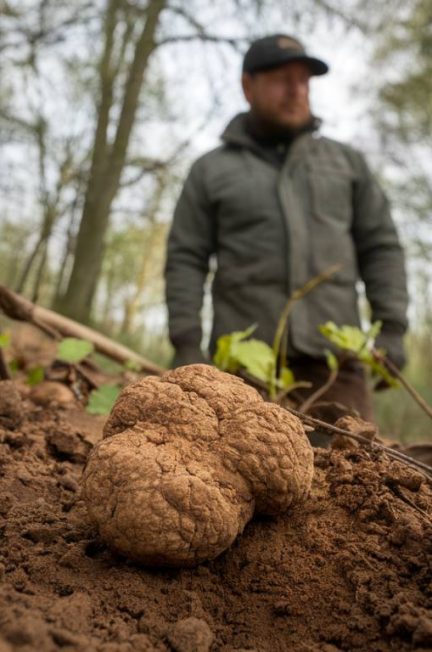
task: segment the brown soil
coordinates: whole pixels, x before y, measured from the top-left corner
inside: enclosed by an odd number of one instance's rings
[[[7,386],[2,384],[0,435],[0,652],[60,651],[137,652],[164,651],[193,652],[241,650],[311,652],[363,651],[368,652],[432,650],[432,529],[430,519],[415,508],[432,513],[431,491],[421,476],[364,449],[316,451],[314,486],[308,503],[282,518],[253,520],[231,549],[215,560],[192,569],[158,570],[139,567],[107,551],[88,522],[79,494],[79,483],[87,453],[101,436],[103,418],[87,416],[77,405],[39,407],[28,398],[8,418]]]

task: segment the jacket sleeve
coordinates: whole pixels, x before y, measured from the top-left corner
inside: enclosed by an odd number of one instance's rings
[[[372,321],[382,320],[382,331],[376,344],[386,349],[388,354],[398,366],[402,366],[404,362],[403,342],[402,338],[407,328],[407,309],[408,299],[404,255],[390,211],[386,196],[369,169],[362,155],[356,152],[357,178],[354,185],[354,203],[353,236],[355,244],[360,275],[365,284],[366,295],[371,307]]]
[[[204,286],[209,269],[209,258],[216,248],[215,211],[211,204],[206,187],[204,162],[201,158],[193,166],[186,180],[175,210],[172,224],[168,238],[165,274],[170,340],[179,353],[179,349],[188,350],[188,359],[191,351],[195,350],[198,361],[202,334],[201,321],[201,311],[203,300]]]

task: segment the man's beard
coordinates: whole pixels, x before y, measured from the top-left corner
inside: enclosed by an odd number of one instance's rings
[[[249,116],[249,127],[251,132],[258,138],[278,141],[291,139],[298,134],[308,130],[312,131],[318,121],[309,111],[304,120],[297,124],[290,125],[282,124],[269,116],[265,116],[251,109]]]

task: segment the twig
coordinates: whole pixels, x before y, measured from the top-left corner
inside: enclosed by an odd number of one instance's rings
[[[305,414],[309,411],[312,405],[327,392],[337,379],[341,368],[347,360],[351,359],[351,355],[346,352],[341,355],[338,364],[337,369],[331,370],[328,378],[326,382],[320,387],[303,402],[298,409],[300,413],[301,412]]]
[[[313,385],[307,381],[299,381],[294,383],[286,388],[281,390],[273,402],[279,403],[288,395],[292,392],[298,389],[302,389],[303,388],[308,389]]]
[[[432,523],[432,517],[424,510],[417,506],[415,502],[413,501],[403,493],[400,487],[392,483],[386,483],[390,490],[401,500],[410,506],[427,519],[430,524]]]
[[[279,353],[281,341],[286,325],[287,320],[290,313],[295,302],[302,298],[322,283],[328,280],[341,268],[341,264],[336,264],[325,270],[311,279],[302,287],[294,291],[288,300],[279,319],[273,343],[273,350],[276,359]]]
[[[392,374],[397,378],[411,396],[429,417],[432,419],[432,409],[423,398],[405,378],[394,363],[386,356],[375,349],[373,349],[373,354],[376,359],[387,367]]]
[[[344,429],[337,427],[315,418],[304,414],[290,407],[286,407],[287,410],[296,416],[302,421],[306,421],[310,424],[323,431],[330,436],[334,434],[339,434],[365,444],[370,448],[374,448],[382,451],[392,458],[421,470],[429,482],[432,483],[432,467],[401,452],[397,451],[377,442],[369,440],[367,438]]]
[[[335,382],[338,376],[339,372],[339,368],[331,371],[328,378],[326,382],[308,397],[299,407],[299,411],[306,414],[312,405],[322,396],[326,393]]]
[[[274,359],[277,360],[281,350],[281,341],[286,328],[288,318],[295,302],[301,299],[323,282],[328,280],[341,268],[341,264],[335,264],[309,280],[304,286],[294,291],[288,300],[279,319],[273,342],[273,349]],[[274,399],[275,387],[275,378],[273,378],[270,384],[270,389],[269,393]]]

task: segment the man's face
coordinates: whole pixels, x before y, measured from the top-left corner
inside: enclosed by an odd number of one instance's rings
[[[309,68],[305,63],[296,61],[287,63],[276,68],[256,73],[252,75],[245,73],[242,78],[243,89],[245,96],[251,107],[253,113],[263,120],[278,127],[294,129],[299,128],[306,124],[311,117],[309,102],[309,80],[311,75]]]

